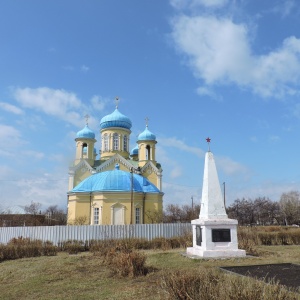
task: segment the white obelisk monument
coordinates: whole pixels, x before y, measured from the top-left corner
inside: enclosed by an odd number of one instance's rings
[[[242,257],[246,256],[245,250],[238,249],[237,230],[238,221],[234,219],[229,219],[226,213],[225,206],[220,186],[216,167],[213,155],[209,148],[205,156],[205,160],[203,181],[202,196],[199,219],[192,220],[193,242],[193,247],[187,247],[187,255],[197,256],[206,258],[229,257]],[[208,146],[210,146],[210,138],[207,138]]]

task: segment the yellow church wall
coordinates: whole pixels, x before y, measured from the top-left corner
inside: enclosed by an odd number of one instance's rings
[[[74,176],[74,186],[72,188],[76,186],[81,182],[88,177],[92,175],[89,171],[85,170],[87,171],[82,172],[80,168],[79,171],[78,169]]]
[[[90,214],[90,198],[89,194],[84,194],[86,195],[75,196],[77,195],[69,195],[68,204],[68,224],[76,224],[81,225],[90,224],[90,219],[91,215]]]
[[[152,218],[147,217],[147,214],[151,216],[156,216],[162,213],[162,195],[154,194],[147,194],[144,201],[144,194],[140,193],[134,193],[131,211],[131,193],[96,193],[91,195],[91,200],[89,194],[74,195],[74,194],[69,195],[68,214],[68,224],[75,224],[81,222],[81,224],[93,224],[93,208],[96,207],[101,208],[100,224],[105,225],[109,225],[113,224],[112,215],[112,210],[114,206],[123,207],[124,217],[124,224],[130,224],[131,220],[130,212],[132,212],[132,223],[135,224],[135,208],[137,207],[142,208],[141,215],[144,211],[144,215],[141,220],[142,223],[153,223]]]
[[[141,175],[146,178],[157,187],[158,187],[157,184],[158,182],[157,177],[158,177],[154,172],[148,173],[148,170],[150,169],[148,169]]]

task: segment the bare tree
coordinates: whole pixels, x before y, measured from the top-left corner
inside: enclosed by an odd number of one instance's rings
[[[147,210],[145,213],[145,215],[149,221],[153,224],[156,223],[160,223],[162,222],[163,216],[162,212],[154,211]]]
[[[79,216],[74,219],[73,224],[74,225],[86,225],[88,220],[88,218],[85,214],[85,216]]]
[[[166,208],[164,212],[164,217],[163,219],[165,223],[167,223],[190,222],[191,220],[199,218],[200,209],[200,205],[194,205],[193,207],[188,205],[184,205],[180,207],[179,205],[169,204]]]
[[[66,225],[67,220],[67,216],[66,212],[62,209],[59,209],[57,205],[50,205],[44,212],[44,213],[46,216],[48,221],[48,225]]]
[[[284,216],[285,225],[297,224],[300,223],[300,193],[297,191],[289,191],[291,192],[284,193],[282,194],[279,202],[281,210]]]
[[[36,214],[41,214],[41,213],[40,209],[42,205],[40,203],[31,201],[31,204],[26,206],[25,207],[24,209],[27,214],[38,215]]]

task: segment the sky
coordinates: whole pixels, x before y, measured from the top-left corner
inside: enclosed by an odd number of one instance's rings
[[[134,148],[137,136],[145,129],[145,118],[149,117],[149,130],[157,136],[156,158],[163,168],[164,205],[200,203],[205,153],[208,149],[206,138],[211,137],[210,149],[214,155],[222,191],[225,183],[227,207],[236,199],[265,197],[278,202],[282,193],[300,189],[300,3],[296,0],[56,0],[50,1],[30,0],[0,1],[0,209],[20,205],[29,205],[31,201],[41,203],[44,209],[53,204],[65,209],[67,204],[68,168],[75,156],[75,134],[85,126],[85,114],[90,115],[89,126],[96,134],[96,140],[100,140],[99,123],[102,117],[113,112],[115,108],[114,97],[119,96],[119,111],[130,118],[133,123],[130,148]],[[98,141],[96,147],[98,152],[100,147]]]

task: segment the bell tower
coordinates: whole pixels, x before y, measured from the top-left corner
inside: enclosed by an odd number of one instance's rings
[[[89,165],[93,166],[96,157],[96,153],[94,151],[94,146],[96,141],[95,137],[95,133],[89,128],[88,124],[88,120],[89,116],[87,115],[85,116],[86,120],[86,124],[84,128],[78,132],[75,139],[76,143],[76,150],[75,163],[73,164],[77,165],[82,159],[86,160],[89,164]]]
[[[146,127],[144,131],[138,136],[137,145],[138,143],[138,153],[139,167],[142,167],[149,161],[153,162],[155,166],[156,165],[155,154],[155,146],[157,142],[156,140],[156,136],[148,129],[148,123],[149,119],[147,117],[146,120]]]

